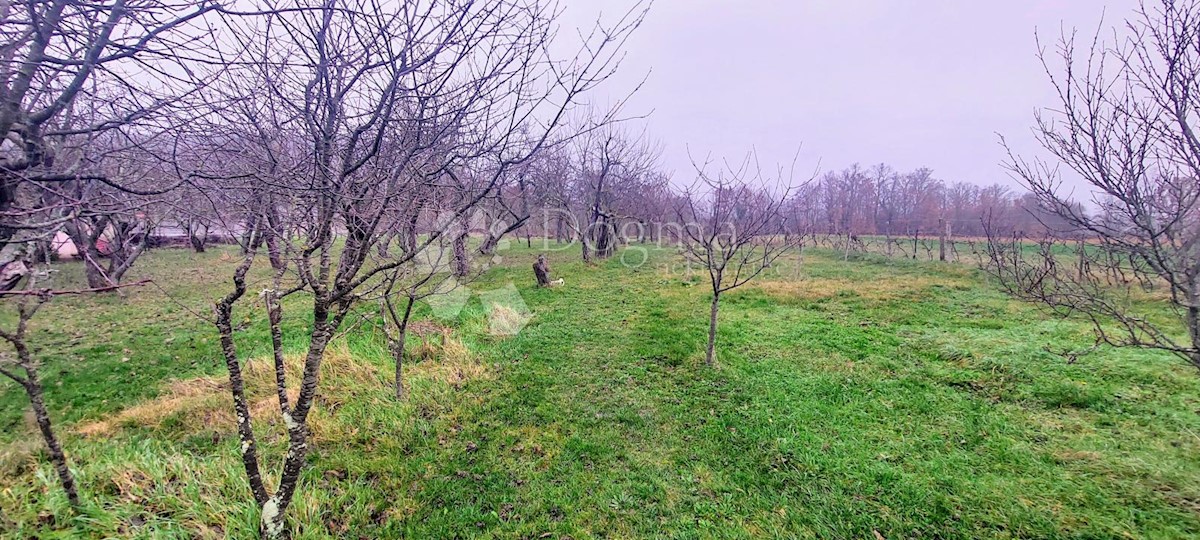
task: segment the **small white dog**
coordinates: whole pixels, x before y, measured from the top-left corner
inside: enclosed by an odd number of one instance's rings
[[[552,287],[557,287],[565,285],[565,281],[562,277],[558,279],[550,281],[549,286]]]

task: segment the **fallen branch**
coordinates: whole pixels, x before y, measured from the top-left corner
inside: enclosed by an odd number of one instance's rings
[[[37,290],[0,291],[0,296],[46,296],[77,295],[95,293],[107,292],[129,287],[140,286],[152,283],[152,279],[144,279],[139,281],[102,287],[84,289],[62,290],[43,289]]]

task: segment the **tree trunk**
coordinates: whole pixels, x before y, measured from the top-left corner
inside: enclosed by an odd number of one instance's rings
[[[73,476],[69,469],[66,457],[54,432],[49,413],[44,403],[42,386],[35,366],[22,362],[27,375],[25,384],[25,388],[31,403],[37,424],[47,448],[51,460],[69,501],[72,506],[78,506],[80,502]]]
[[[118,222],[114,223],[113,229],[114,233],[110,246],[109,264],[105,274],[109,282],[113,285],[119,284],[124,275],[145,250],[147,243],[148,227],[143,227],[142,232],[138,233],[139,223]]]
[[[710,313],[710,321],[706,354],[706,364],[710,367],[716,366],[715,349],[716,336],[718,323],[719,299],[719,293],[713,296]]]
[[[389,248],[392,240],[397,234],[395,230],[389,230],[376,242],[376,250],[379,257],[385,259],[390,258]]]
[[[1077,268],[1077,276],[1082,282],[1089,273],[1085,242],[1082,238],[1079,238],[1077,246],[1078,259]]]
[[[319,367],[326,349],[338,323],[329,320],[326,306],[315,306],[314,311],[314,324],[310,346],[305,360],[304,375],[295,408],[283,418],[287,428],[289,442],[277,492],[262,505],[261,518],[261,533],[264,538],[283,539],[290,537],[286,527],[286,512],[295,495],[301,472],[305,464],[308,448],[307,439],[309,432],[306,421],[319,380]]]
[[[113,285],[106,276],[101,263],[103,255],[98,248],[96,242],[91,238],[93,234],[100,235],[87,230],[73,219],[65,224],[65,230],[68,236],[75,245],[79,257],[83,260],[86,279],[90,288],[98,288]]]
[[[203,234],[200,233],[201,226],[193,221],[188,221],[185,226],[185,230],[189,241],[195,253],[201,253],[205,252],[209,230],[207,226],[203,226]]]
[[[467,244],[468,235],[464,232],[456,236],[453,243],[454,275],[460,277],[468,275],[470,271],[470,262]]]
[[[506,225],[499,225],[494,221],[489,228],[484,241],[481,245],[478,250],[481,255],[493,255],[499,244],[504,236],[526,226],[529,218],[528,213],[525,216],[517,218],[512,224]],[[528,228],[526,228],[526,237],[528,240]]]
[[[85,276],[90,288],[99,288],[114,285],[106,277],[103,270],[100,266],[100,262],[101,254],[96,250],[90,249],[86,249],[80,252],[84,256]]]
[[[418,247],[418,226],[421,206],[418,206],[411,215],[404,229],[401,246],[405,254],[412,253]]]
[[[588,231],[591,245],[591,255],[598,259],[605,259],[611,257],[615,252],[616,233],[609,218],[605,214],[601,214]],[[585,241],[585,262],[590,260],[586,250],[587,244]]]
[[[482,255],[492,255],[496,248],[500,239],[500,236],[489,232],[480,246],[478,251]]]
[[[24,184],[24,180],[19,172],[11,171],[5,171],[0,174],[0,213],[6,213],[10,211],[17,198],[17,187]],[[7,247],[11,238],[16,234],[18,230],[8,225],[0,225],[0,248]]]
[[[207,231],[202,235],[200,235],[193,229],[189,228],[188,234],[191,245],[195,253],[204,253],[206,249]]]
[[[396,339],[392,341],[392,353],[395,364],[395,396],[398,401],[406,400],[407,394],[404,383],[403,368],[407,327],[410,319],[415,299],[411,296],[408,296],[404,313],[399,323]]]
[[[53,261],[57,261],[59,257],[56,250],[54,248],[51,240],[42,239],[33,242],[34,248],[33,261],[47,264]]]
[[[241,276],[235,275],[236,291],[217,304],[215,325],[218,329],[220,344],[229,374],[231,395],[233,399],[241,450],[241,457],[255,501],[261,505],[269,499],[259,466],[257,456],[257,446],[252,426],[248,401],[245,394],[245,387],[241,369],[241,363],[237,355],[235,343],[233,339],[232,316],[232,304],[245,293],[244,279],[245,271],[240,266],[238,270]],[[249,264],[244,264],[245,269],[249,269]]]
[[[254,240],[256,224],[252,223],[247,223],[246,226],[241,235],[240,241],[241,245],[241,250],[243,255],[250,253],[250,247]]]
[[[1189,288],[1190,297],[1185,316],[1185,321],[1189,335],[1192,347],[1192,352],[1188,355],[1191,362],[1196,368],[1200,368],[1200,283],[1197,283],[1195,279],[1192,279]]]
[[[602,246],[598,240],[599,233],[597,229],[600,224],[601,218],[603,214],[601,208],[601,199],[603,192],[603,186],[610,164],[606,161],[603,165],[602,169],[599,175],[593,197],[590,214],[587,227],[583,232],[581,239],[583,243],[583,258],[584,262],[590,262],[589,247],[588,243],[591,242],[591,250],[597,258],[604,258],[603,250]]]

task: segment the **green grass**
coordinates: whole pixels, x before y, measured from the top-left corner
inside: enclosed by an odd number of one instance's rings
[[[672,252],[652,251],[649,264],[629,269],[615,260],[595,266],[579,264],[576,250],[549,253],[554,273],[567,279],[564,288],[533,288],[533,250],[515,247],[472,290],[487,291],[514,283],[534,316],[527,327],[511,338],[488,335],[485,311],[476,296],[449,326],[471,352],[471,360],[434,355],[411,369],[412,398],[403,404],[391,400],[383,341],[369,326],[358,327],[328,361],[314,423],[316,442],[291,517],[298,538],[534,538],[768,538],[1066,538],[1200,538],[1200,376],[1173,357],[1145,351],[1103,349],[1072,365],[1043,349],[1090,345],[1087,325],[1053,318],[1008,298],[966,266],[864,257],[842,263],[840,254],[815,251],[723,299],[717,369],[702,367],[708,303],[706,282],[682,272]],[[11,384],[0,393],[0,531],[14,538],[137,537],[141,538],[250,537],[258,521],[238,459],[233,425],[214,412],[229,408],[227,394],[215,390],[192,408],[172,409],[171,381],[224,374],[211,328],[188,311],[207,314],[236,263],[227,256],[159,250],[146,256],[135,272],[155,278],[171,297],[153,288],[105,299],[57,299],[40,314],[33,337],[44,360],[48,398],[88,503],[79,515],[71,514],[24,418],[25,396]],[[80,436],[79,428],[148,402],[162,405],[151,422],[127,417],[101,436]],[[264,340],[263,309],[249,304],[242,310],[244,347]],[[263,416],[260,428],[272,472],[282,450],[279,427]],[[59,281],[78,279],[78,269],[65,264]],[[306,323],[300,317],[286,321],[294,337]],[[304,340],[292,337],[287,345],[299,351]]]

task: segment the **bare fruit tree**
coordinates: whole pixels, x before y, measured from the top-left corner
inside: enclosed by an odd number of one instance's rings
[[[51,298],[50,294],[37,291],[35,274],[30,273],[25,291],[33,295],[21,295],[16,304],[18,319],[13,329],[0,330],[0,337],[12,347],[16,359],[11,363],[23,371],[23,375],[16,372],[7,363],[0,363],[0,374],[4,375],[21,386],[29,399],[39,431],[46,446],[48,455],[70,504],[77,507],[80,502],[75,480],[60,442],[54,431],[52,420],[44,399],[44,391],[39,374],[39,363],[32,353],[27,341],[28,327],[36,312]]]
[[[269,3],[231,15],[226,36],[237,45],[228,75],[214,88],[212,101],[221,114],[211,120],[211,153],[225,157],[209,176],[227,178],[222,189],[236,201],[246,233],[243,258],[235,270],[232,291],[216,302],[214,319],[229,376],[244,466],[254,501],[261,510],[260,533],[269,538],[287,537],[286,514],[298,489],[309,446],[308,416],[315,404],[325,350],[353,309],[379,290],[380,283],[458,227],[507,176],[559,137],[563,118],[578,105],[582,95],[604,81],[619,64],[621,46],[644,18],[645,6],[637,5],[611,25],[597,25],[573,58],[550,57],[558,12],[554,6],[506,0],[385,6],[369,0],[330,0],[317,4]],[[250,275],[264,250],[273,279],[271,287],[259,293],[267,307],[279,410],[286,428],[287,448],[274,491],[266,483],[242,372],[244,362],[233,323],[235,309],[245,309]],[[298,393],[290,393],[282,347],[284,298],[294,295],[305,297],[312,323],[304,331],[308,344],[302,358]],[[426,229],[416,245],[395,256],[379,257],[380,242],[406,233],[413,215],[395,206],[432,199],[451,202]],[[469,190],[448,197],[440,191],[469,185]]]
[[[622,215],[623,203],[640,195],[639,189],[642,179],[654,171],[662,147],[655,142],[648,141],[644,133],[632,134],[613,126],[606,129],[593,131],[576,140],[577,173],[584,193],[581,199],[588,201],[582,228],[577,234],[582,241],[582,257],[585,262],[608,258],[615,254]]]
[[[0,330],[0,337],[12,347],[13,356],[0,359],[0,372],[24,388],[54,468],[72,506],[80,502],[77,489],[44,399],[35,344],[29,343],[29,326],[40,307],[56,295],[106,293],[120,288],[118,281],[144,248],[145,227],[138,229],[147,196],[168,190],[171,186],[149,180],[142,165],[157,161],[155,152],[145,150],[186,115],[191,105],[188,99],[205,81],[194,78],[185,65],[196,59],[212,42],[203,30],[205,18],[217,8],[217,3],[154,0],[93,3],[64,0],[0,2],[0,157],[0,267],[5,297],[15,297],[15,328]],[[35,259],[46,260],[54,233],[73,226],[80,235],[81,250],[115,240],[103,256],[109,258],[107,279],[92,271],[101,268],[99,253],[87,267],[88,289],[50,290],[46,270],[36,270]],[[24,290],[12,290],[24,280]],[[127,166],[138,161],[135,173]]]
[[[0,329],[0,339],[12,346],[13,358],[0,357],[0,374],[19,384],[27,395],[34,413],[34,419],[61,484],[71,506],[79,506],[80,500],[76,483],[60,441],[55,433],[50,413],[44,398],[44,389],[39,374],[40,361],[35,357],[28,341],[29,325],[38,311],[55,296],[70,295],[87,295],[112,291],[123,286],[115,285],[93,289],[69,290],[53,290],[39,281],[39,275],[49,275],[49,268],[42,268],[30,272],[26,279],[24,290],[0,292],[0,297],[14,298],[17,320],[11,329]],[[125,286],[143,285],[146,281],[140,281]],[[22,373],[12,370],[13,366],[19,369]]]
[[[446,236],[441,236],[436,243],[424,247],[415,259],[382,275],[383,286],[380,295],[381,326],[394,362],[394,392],[397,400],[405,400],[408,394],[404,378],[405,350],[408,332],[416,303],[434,297],[466,292],[461,289],[484,272],[488,266],[479,266],[469,270],[465,275],[454,271],[452,266],[454,258],[453,241]]]
[[[21,244],[50,237],[70,217],[89,213],[79,206],[90,201],[91,190],[77,191],[79,184],[102,185],[109,191],[132,191],[106,167],[108,154],[149,138],[171,123],[160,121],[189,108],[187,97],[204,82],[193,77],[186,65],[212,44],[203,29],[205,17],[218,7],[216,3],[157,0],[103,4],[52,0],[0,3],[0,132],[4,137],[0,149],[0,248],[0,267],[21,263]]]
[[[1039,210],[1053,219],[1052,232],[1079,242],[1079,250],[1045,245],[1026,256],[1020,243],[993,233],[989,246],[991,273],[1016,296],[1042,303],[1065,315],[1082,315],[1092,322],[1099,340],[1115,346],[1133,346],[1170,351],[1200,369],[1200,134],[1200,2],[1193,0],[1164,0],[1144,3],[1127,22],[1117,44],[1110,46],[1096,39],[1080,51],[1074,34],[1063,35],[1053,53],[1040,56],[1061,103],[1038,115],[1036,134],[1041,146],[1055,158],[1049,161],[1022,159],[1010,151],[1009,169],[1031,190]],[[1090,211],[1071,199],[1057,170],[1063,164],[1086,182],[1098,210]],[[1137,299],[1143,288],[1164,288],[1175,317],[1161,317]],[[1114,272],[1130,279],[1108,280]]]
[[[785,222],[785,205],[794,189],[790,184],[793,175],[781,167],[771,176],[765,176],[753,153],[737,166],[727,163],[715,173],[709,173],[707,165],[697,166],[698,180],[683,193],[676,207],[682,249],[690,264],[694,264],[707,271],[712,294],[706,355],[707,366],[717,365],[715,349],[721,294],[745,285],[771,267],[778,258],[798,246],[803,236]]]

